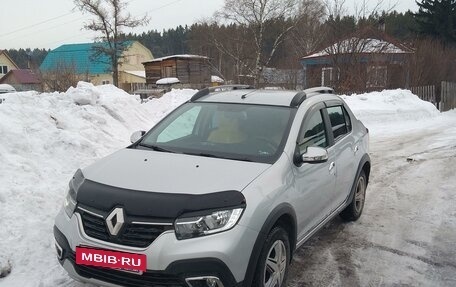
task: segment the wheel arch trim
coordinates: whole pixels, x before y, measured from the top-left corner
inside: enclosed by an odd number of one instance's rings
[[[244,283],[244,287],[250,287],[253,281],[254,276],[256,267],[265,241],[269,233],[278,222],[282,218],[285,216],[291,220],[291,230],[285,230],[289,233],[292,233],[289,238],[290,242],[290,261],[293,253],[296,247],[297,235],[297,225],[296,214],[294,208],[288,203],[283,203],[274,208],[273,210],[269,215],[265,221],[260,231],[256,240],[250,257],[248,266],[245,274]]]

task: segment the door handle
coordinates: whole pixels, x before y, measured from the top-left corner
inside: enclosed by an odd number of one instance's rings
[[[359,150],[359,146],[358,145],[354,147],[354,153],[355,153]]]
[[[329,166],[329,171],[331,171],[335,166],[335,162],[331,162]]]

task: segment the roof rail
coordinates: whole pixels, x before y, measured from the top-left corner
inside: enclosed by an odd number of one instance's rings
[[[299,107],[302,103],[307,97],[307,95],[305,91],[300,91],[294,96],[290,104],[290,107]]]
[[[303,91],[307,94],[312,94],[316,93],[325,94],[334,94],[334,90],[332,88],[328,87],[325,87],[321,86],[323,87],[315,87],[306,89]]]
[[[213,92],[217,92],[233,90],[248,89],[253,89],[254,87],[250,85],[222,85],[220,86],[205,88],[200,90],[196,93],[194,94],[190,100],[190,102],[193,102]]]
[[[309,88],[299,92],[294,96],[290,104],[290,107],[299,107],[302,103],[302,102],[306,100],[307,97],[318,93],[323,94],[334,94],[334,90],[332,88],[326,87],[315,87],[313,88]]]

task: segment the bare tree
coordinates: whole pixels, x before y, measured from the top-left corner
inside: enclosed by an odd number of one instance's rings
[[[96,47],[95,59],[101,55],[105,55],[109,57],[112,68],[114,85],[118,87],[118,82],[119,74],[118,67],[122,60],[122,53],[126,48],[125,41],[120,37],[123,28],[132,28],[147,24],[148,23],[148,19],[147,15],[142,18],[133,18],[128,12],[123,13],[127,6],[127,3],[120,0],[74,0],[76,7],[84,13],[92,14],[95,18],[84,24],[85,29],[101,33],[101,36],[97,38],[103,42]]]
[[[83,80],[88,82],[88,73],[78,73],[74,62],[68,63],[70,62],[60,61],[56,63],[53,69],[40,74],[40,76],[44,91],[56,91],[63,92],[67,90],[72,86],[76,86],[78,82]]]
[[[249,30],[254,43],[254,53],[253,64],[251,71],[254,77],[254,83],[257,85],[260,81],[262,69],[270,63],[276,52],[285,39],[286,35],[295,28],[301,17],[300,5],[301,1],[297,0],[225,0],[224,7],[215,16],[230,21],[232,21]],[[280,30],[275,32],[274,38],[269,50],[265,50],[265,34],[268,24],[276,22],[274,21],[283,21]],[[219,45],[219,48],[227,52],[225,48]]]

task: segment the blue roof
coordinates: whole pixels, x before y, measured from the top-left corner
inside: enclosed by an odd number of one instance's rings
[[[78,74],[83,74],[87,73],[91,75],[111,73],[111,60],[107,55],[103,54],[97,57],[95,47],[107,45],[104,43],[84,43],[82,44],[69,44],[63,45],[49,52],[40,66],[40,70],[44,72],[55,69],[59,64],[70,65],[74,65],[75,69]],[[132,41],[127,41],[126,44],[128,46],[132,44]]]

